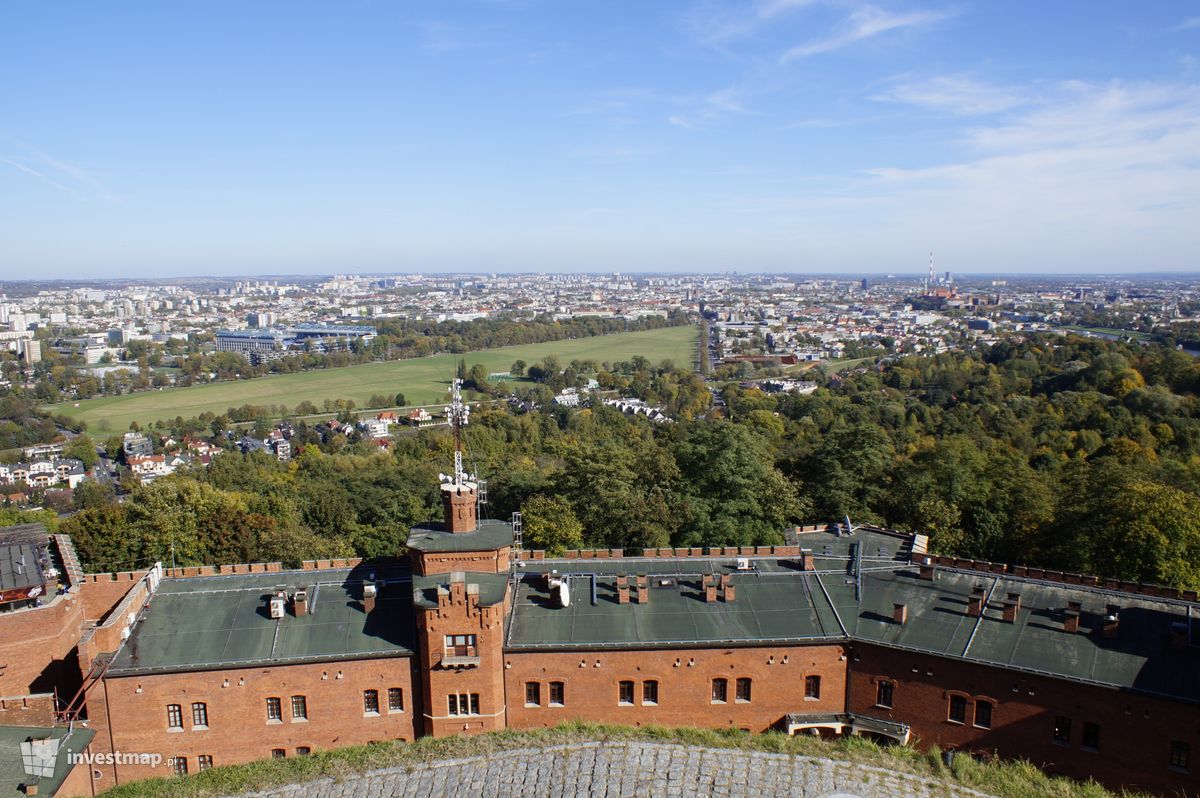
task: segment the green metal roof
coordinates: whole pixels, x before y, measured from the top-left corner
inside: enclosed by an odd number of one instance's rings
[[[363,580],[370,575],[364,566],[356,570],[304,571],[164,580],[136,622],[131,637],[119,648],[108,674],[123,675],[146,672],[189,670],[410,655],[414,652],[411,580],[406,573],[377,574],[379,589],[375,610],[367,616],[360,603]],[[289,612],[280,620],[270,619],[266,599],[280,585],[292,593],[298,587],[308,587],[310,613],[297,618]]]
[[[759,561],[761,570],[754,574],[737,573],[732,561],[685,559],[639,559],[554,562],[526,575],[519,583],[508,638],[510,648],[624,647],[813,640],[841,634],[834,618],[820,606],[823,601],[815,577],[774,561]],[[645,574],[650,587],[648,604],[618,604],[617,574]],[[705,603],[703,581],[706,575],[732,574],[737,596],[733,602]],[[547,569],[570,575],[571,605],[562,609],[551,597],[540,572]],[[596,602],[592,603],[592,583],[595,582]]]
[[[96,733],[92,730],[76,726],[69,730],[65,727],[44,728],[40,727],[0,726],[0,798],[22,798],[26,795],[19,787],[30,779],[25,772],[21,754],[20,744],[32,738],[39,739],[49,737],[61,740],[54,776],[38,780],[38,795],[53,796],[72,769],[67,762],[67,754],[79,753],[85,749]]]
[[[430,522],[412,527],[407,543],[409,548],[425,552],[494,551],[504,547],[513,545],[513,532],[511,523],[488,519],[479,520],[476,531],[465,533],[449,533],[440,522]]]
[[[736,571],[736,557],[701,558],[535,561],[523,563],[507,640],[511,650],[552,650],[608,647],[627,648],[699,645],[746,645],[814,641],[862,641],[1079,681],[1156,693],[1200,702],[1200,647],[1173,650],[1169,641],[1173,623],[1195,628],[1193,639],[1200,640],[1200,607],[1179,601],[1105,591],[1098,588],[939,568],[935,581],[919,580],[917,568],[908,563],[908,546],[896,536],[865,530],[840,537],[826,533],[803,535],[800,542],[815,553],[816,573],[800,571],[789,558],[750,557],[757,571]],[[617,604],[616,575],[654,574],[670,579],[671,585],[652,587],[648,604]],[[701,585],[704,574],[730,573],[736,601],[706,603]],[[571,575],[571,605],[562,609],[546,587],[544,573],[552,570]],[[1063,630],[1064,610],[1072,600],[1084,606],[1078,633]],[[1106,638],[1101,627],[1108,604],[1121,606],[1117,635]],[[1000,606],[1009,593],[1020,593],[1020,609],[1013,624],[1003,621]],[[968,600],[977,585],[989,596],[981,618],[967,613]],[[907,622],[901,626],[892,619],[895,602],[907,605]]]

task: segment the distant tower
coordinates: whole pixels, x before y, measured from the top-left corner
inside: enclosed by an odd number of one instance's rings
[[[441,474],[441,490],[445,515],[445,530],[452,533],[472,532],[476,530],[478,510],[477,505],[478,495],[475,475],[466,473],[463,466],[462,429],[469,421],[469,407],[463,403],[461,395],[462,380],[454,379],[452,385],[452,402],[444,409],[453,431],[455,445],[454,458],[454,473],[450,475]]]
[[[928,274],[926,281],[926,293],[931,292],[935,283],[935,278],[933,253],[930,251]]]

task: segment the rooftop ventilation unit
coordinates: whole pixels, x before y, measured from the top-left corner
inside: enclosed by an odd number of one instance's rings
[[[286,611],[286,594],[282,595],[276,594],[269,599],[269,610],[271,619],[280,619],[284,618]]]
[[[749,571],[752,567],[750,558],[744,557],[739,557],[736,561],[736,568],[740,571]]]

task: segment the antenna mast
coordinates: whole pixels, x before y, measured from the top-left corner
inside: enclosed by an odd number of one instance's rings
[[[926,293],[932,290],[935,283],[934,270],[934,262],[933,253],[931,250],[929,261],[929,269],[926,284]]]
[[[461,391],[462,379],[453,379],[451,389],[452,395],[451,402],[445,409],[445,413],[453,431],[455,447],[454,456],[454,475],[441,475],[442,483],[461,486],[470,481],[474,482],[474,476],[465,473],[463,464],[462,428],[469,423],[469,408],[462,400]]]

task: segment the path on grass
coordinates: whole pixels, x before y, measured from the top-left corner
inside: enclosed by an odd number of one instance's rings
[[[445,760],[372,772],[336,781],[329,779],[246,794],[258,798],[435,798],[466,796],[473,798],[505,798],[521,796],[544,798],[690,798],[701,795],[725,798],[939,798],[988,798],[980,792],[882,769],[832,760],[731,749],[713,749],[634,741],[601,742],[508,751],[458,760]]]

